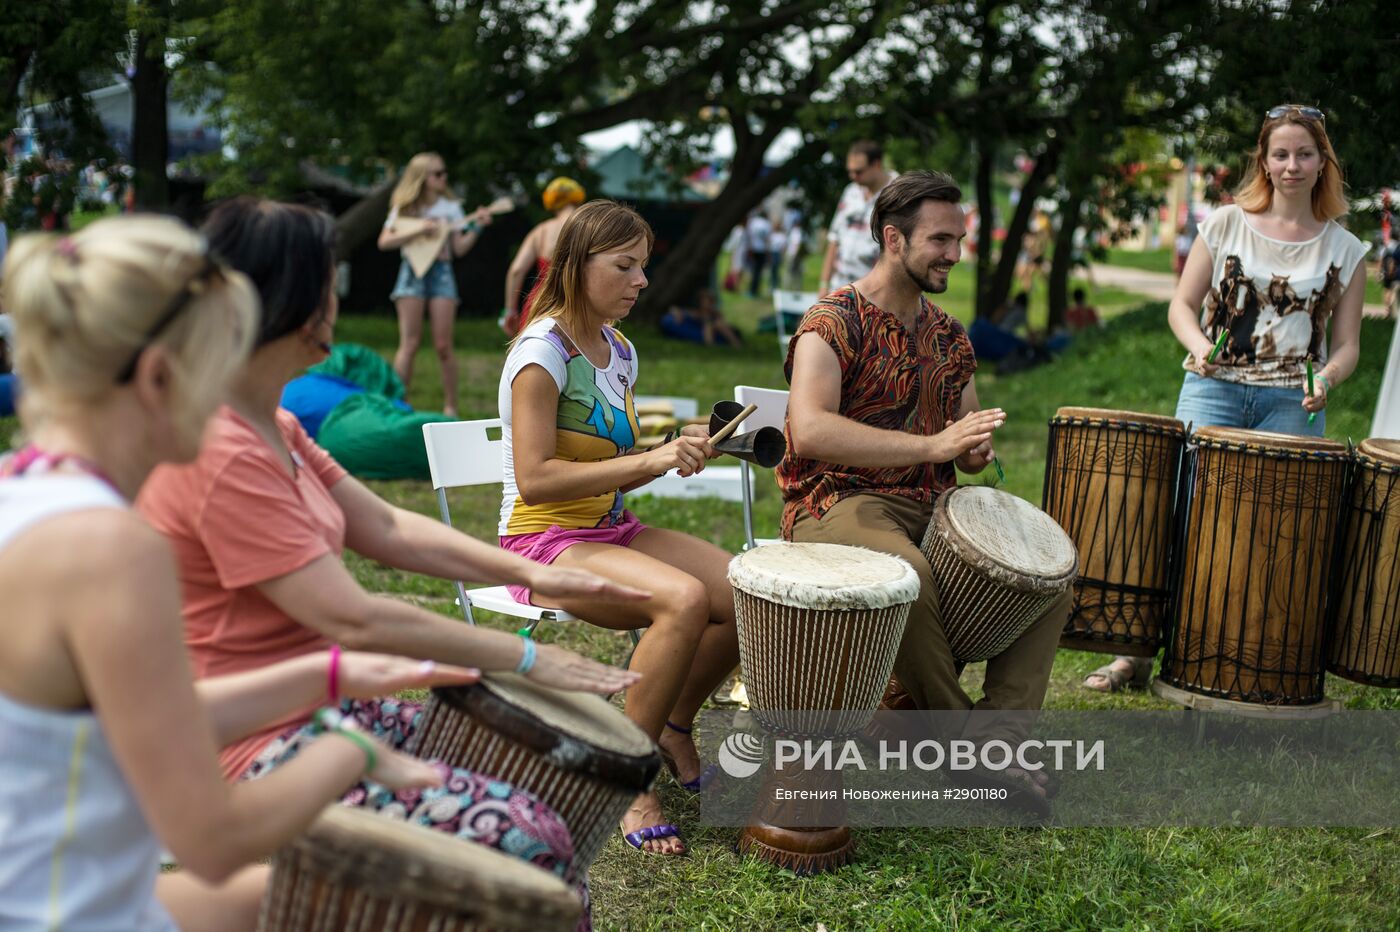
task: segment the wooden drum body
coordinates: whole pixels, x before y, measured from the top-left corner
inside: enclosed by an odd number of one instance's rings
[[[1357,451],[1343,534],[1327,668],[1330,672],[1367,685],[1393,688],[1400,687],[1400,549],[1400,440],[1363,440]]]
[[[1322,439],[1207,426],[1194,432],[1182,477],[1183,525],[1177,557],[1179,589],[1173,632],[1167,640],[1161,675],[1153,690],[1167,698],[1193,704],[1182,692],[1230,702],[1274,706],[1313,706],[1323,702],[1323,655],[1328,574],[1331,569],[1349,458],[1344,446]]]
[[[1051,419],[1043,498],[1044,510],[1067,532],[1078,551],[1080,564],[1071,611],[1060,642],[1062,647],[1135,656],[1155,657],[1168,621],[1172,596],[1169,559],[1174,532],[1173,505],[1185,440],[1185,426],[1174,418],[1105,409],[1064,407]]]
[[[963,663],[985,660],[1000,654],[1071,587],[1079,565],[1073,543],[1060,526],[1041,510],[1014,495],[985,487],[961,486],[940,495],[920,549],[928,559],[938,591],[944,629],[954,657]]]
[[[412,754],[496,777],[535,794],[563,818],[573,837],[575,852],[571,878],[583,877],[630,804],[653,784],[661,765],[659,753],[645,733],[600,697],[542,686],[514,673],[491,673],[470,686],[433,689],[420,728],[407,747]]]
[[[831,737],[856,733],[869,723],[888,682],[912,604],[921,586],[913,569],[900,558],[856,547],[819,543],[778,543],[749,550],[731,560],[728,577],[734,589],[742,669],[753,716],[765,729],[782,735]],[[784,804],[775,803],[776,786],[840,789],[840,774],[781,776],[774,770],[767,780],[761,801],[739,839],[740,851],[802,874],[829,870],[852,861],[854,846],[848,826],[791,828]]]
[[[394,820],[362,810],[330,806],[305,833],[274,856],[272,877],[262,904],[257,928],[262,932],[474,932],[478,930],[516,930],[536,932],[573,930],[580,918],[583,906],[577,896],[556,876],[496,850],[423,827]]]

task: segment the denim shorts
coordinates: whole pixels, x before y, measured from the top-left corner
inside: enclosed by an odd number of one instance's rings
[[[1249,385],[1200,376],[1189,371],[1184,378],[1175,415],[1178,420],[1195,427],[1215,426],[1319,437],[1324,435],[1326,412],[1321,410],[1312,424],[1308,424],[1308,412],[1300,406],[1305,393],[1302,388]]]
[[[451,263],[445,260],[439,259],[432,264],[426,274],[421,278],[415,275],[407,259],[401,261],[400,269],[390,299],[395,300],[404,297],[426,299],[444,298],[454,301],[460,300]]]

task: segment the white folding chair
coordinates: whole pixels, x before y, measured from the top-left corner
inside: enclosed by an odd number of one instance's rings
[[[502,441],[498,435],[493,440],[491,434],[502,427],[499,417],[477,420],[423,424],[424,439],[432,484],[438,499],[442,521],[452,527],[446,491],[450,488],[487,484],[500,484],[503,480]],[[578,619],[566,611],[523,604],[516,601],[504,586],[486,587],[468,590],[461,581],[455,581],[459,604],[468,623],[475,624],[472,607],[527,620],[524,632],[530,636],[542,620],[569,621]]]
[[[785,314],[803,315],[820,297],[819,293],[787,290],[774,290],[773,297],[778,339],[781,351],[785,354],[792,336],[787,333]]]
[[[769,426],[784,430],[789,391],[742,385],[735,387],[734,395],[735,401],[743,405],[754,404],[758,406],[756,411],[743,422],[741,429],[746,432]],[[753,496],[750,462],[740,461],[742,506],[746,545],[745,550],[758,546],[778,542],[776,538],[754,539],[752,508]]]

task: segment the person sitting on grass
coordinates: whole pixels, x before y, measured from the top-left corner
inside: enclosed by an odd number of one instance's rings
[[[696,307],[692,309],[673,306],[662,319],[660,325],[663,333],[672,337],[711,346],[721,343],[734,348],[743,344],[742,335],[724,319],[717,305],[715,294],[712,289],[706,288],[698,292]]]
[[[1066,309],[1064,323],[1071,333],[1076,332],[1098,326],[1102,323],[1095,308],[1086,303],[1086,294],[1084,288],[1075,288],[1072,293],[1073,304]]]
[[[645,527],[624,505],[623,494],[675,468],[685,477],[700,471],[715,454],[704,426],[686,426],[654,449],[634,450],[639,430],[633,399],[639,368],[635,347],[614,326],[628,316],[647,280],[644,268],[652,250],[653,231],[636,212],[610,201],[597,199],[580,207],[564,226],[529,325],[513,342],[498,385],[505,472],[500,528],[501,546],[543,564],[592,571],[622,586],[643,581],[655,592],[650,602],[607,603],[591,595],[543,591],[526,583],[510,590],[519,602],[564,610],[613,630],[646,629],[631,659],[631,669],[646,675],[628,694],[624,712],[659,744],[681,786],[697,791],[708,781],[689,733],[697,710],[739,662],[733,596],[726,574],[731,555],[708,542],[677,531]],[[625,814],[623,836],[635,847],[662,854],[680,854],[685,848],[674,825],[666,824],[658,796],[649,791]]]
[[[0,590],[5,593],[0,689],[0,928],[188,930],[252,928],[269,871],[258,863],[301,833],[325,806],[364,779],[381,795],[434,801],[446,795],[443,770],[398,753],[370,736],[339,727],[305,740],[299,758],[262,782],[230,787],[219,776],[216,749],[287,715],[334,699],[326,685],[348,698],[475,679],[475,672],[374,655],[318,652],[251,672],[210,678],[196,686],[179,632],[179,590],[168,546],[129,505],[156,464],[192,459],[209,416],[247,352],[256,324],[256,295],[245,277],[210,259],[204,241],[176,220],[146,216],[98,221],[72,237],[20,237],[9,256],[5,299],[19,333],[17,361],[27,381],[20,415],[29,444],[0,461]],[[171,851],[181,870],[161,873],[160,849]]]

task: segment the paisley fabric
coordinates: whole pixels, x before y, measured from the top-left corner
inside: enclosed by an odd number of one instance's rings
[[[873,427],[924,435],[938,433],[959,416],[961,394],[976,370],[976,359],[963,325],[923,297],[912,334],[895,316],[874,305],[849,284],[829,294],[807,311],[792,340],[784,370],[791,383],[793,354],[799,338],[809,332],[817,334],[835,351],[842,373],[840,415]],[[889,468],[854,467],[821,462],[794,455],[789,422],[785,427],[789,452],[776,471],[784,501],[782,535],[789,540],[797,514],[803,510],[819,519],[839,500],[856,492],[889,493],[928,503],[957,483],[952,462]]]
[[[568,875],[574,854],[571,834],[560,816],[533,794],[487,775],[441,765],[447,776],[444,786],[395,791],[367,779],[355,785],[342,797],[342,804],[371,809],[387,817],[407,821],[493,847],[563,878]],[[395,748],[403,749],[422,721],[423,708],[420,704],[388,698],[372,700],[345,700],[340,707],[341,713],[354,719],[362,730]],[[313,725],[292,729],[267,744],[241,779],[256,779],[288,762],[317,737]]]

